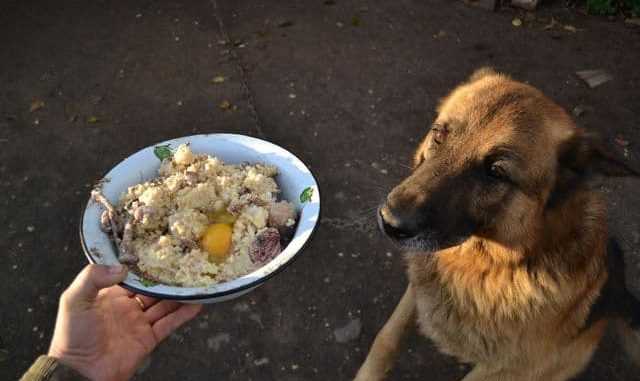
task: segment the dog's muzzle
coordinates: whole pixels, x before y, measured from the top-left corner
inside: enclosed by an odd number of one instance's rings
[[[378,214],[377,218],[379,227],[382,231],[384,233],[391,238],[399,241],[411,239],[417,235],[417,232],[414,231],[407,226],[402,224],[398,219],[393,216],[393,215],[386,206],[381,206],[378,210]]]

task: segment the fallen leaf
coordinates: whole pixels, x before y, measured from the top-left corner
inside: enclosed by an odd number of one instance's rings
[[[237,110],[237,106],[236,105],[232,105],[228,100],[223,100],[219,105],[220,108],[226,111],[233,111]]]
[[[514,18],[512,21],[512,25],[516,27],[518,27],[522,26],[523,23],[521,19],[519,18]]]
[[[99,118],[95,116],[89,116],[87,119],[87,123],[92,124],[98,123],[99,122]]]
[[[280,22],[277,26],[281,28],[284,28],[293,26],[294,24],[293,22],[289,20],[285,20],[285,21]]]
[[[578,117],[582,116],[585,112],[586,111],[584,107],[580,105],[577,105],[573,110],[573,115],[577,117]]]
[[[531,11],[535,10],[539,2],[539,0],[511,0],[511,5],[514,6],[518,7]]]
[[[576,74],[577,76],[587,83],[590,88],[594,88],[613,79],[613,76],[609,73],[601,69],[594,70],[589,70],[577,71]]]
[[[439,30],[439,32],[438,33],[433,35],[434,40],[435,39],[437,39],[441,38],[446,37],[447,33],[443,30]]]
[[[553,28],[559,24],[555,19],[554,17],[551,17],[551,19],[550,23],[544,26],[543,29],[544,30],[548,30]]]
[[[217,84],[223,83],[225,81],[225,77],[223,76],[215,76],[211,81],[212,83]]]
[[[351,20],[351,22],[352,26],[357,27],[361,25],[361,19],[357,16],[353,16]]]
[[[564,24],[563,29],[573,33],[575,33],[579,30],[574,26],[570,25],[565,25]]]
[[[45,106],[45,102],[39,99],[34,99],[31,104],[30,108],[30,112],[32,112],[32,113],[44,107]]]

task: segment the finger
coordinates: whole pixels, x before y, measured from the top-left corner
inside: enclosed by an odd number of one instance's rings
[[[157,321],[169,314],[175,311],[183,305],[178,302],[165,300],[161,301],[145,311],[145,316],[150,324],[153,324]]]
[[[137,298],[141,300],[144,305],[144,306],[143,310],[147,310],[158,302],[158,299],[151,297],[139,294],[133,294],[132,298]]]
[[[195,317],[200,311],[202,307],[201,305],[188,304],[184,304],[175,311],[155,322],[152,326],[153,331],[158,342],[162,341],[164,339],[170,334],[182,325]]]
[[[71,305],[78,305],[94,301],[100,290],[117,284],[125,279],[127,272],[127,268],[122,265],[106,266],[102,265],[90,264],[83,269],[71,284],[65,292],[63,296],[65,302]]]

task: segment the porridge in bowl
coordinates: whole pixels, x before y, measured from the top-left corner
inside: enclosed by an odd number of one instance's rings
[[[98,189],[92,192],[93,198],[105,207],[100,221],[103,230],[110,235],[119,252],[119,260],[147,279],[165,284],[192,287],[204,286],[234,279],[258,269],[279,254],[293,235],[298,214],[290,202],[277,200],[280,191],[275,178],[278,172],[275,166],[260,164],[227,164],[214,156],[193,153],[188,145],[182,144],[173,153],[166,148],[157,156],[163,158],[157,178],[128,188],[116,205],[111,205]]]

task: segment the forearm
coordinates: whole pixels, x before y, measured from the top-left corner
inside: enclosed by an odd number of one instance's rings
[[[53,357],[43,355],[39,357],[22,377],[19,381],[85,381],[89,379],[81,375],[70,367],[66,366]]]

